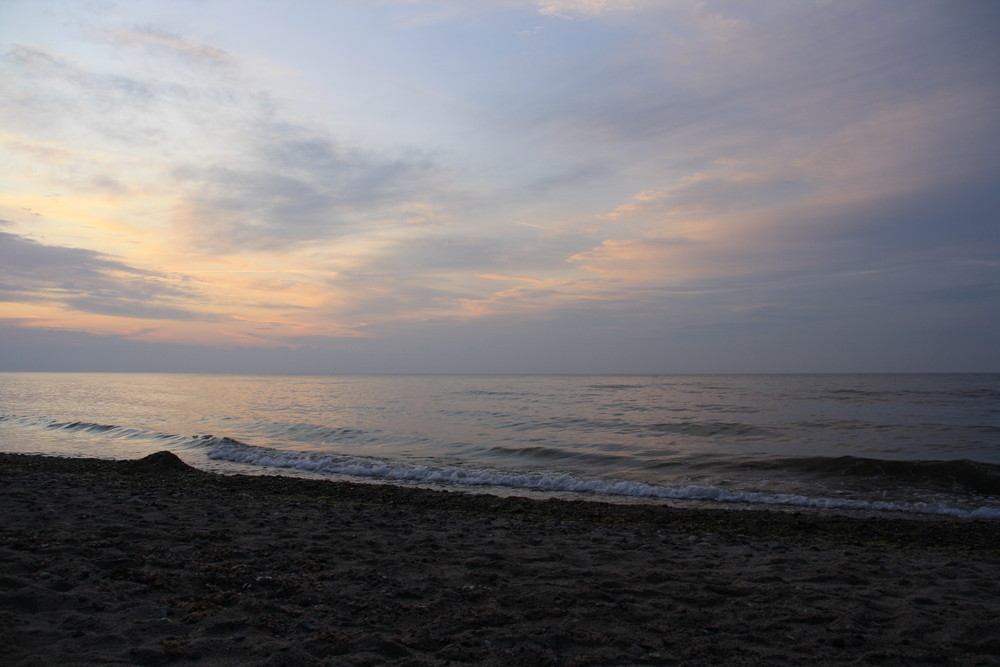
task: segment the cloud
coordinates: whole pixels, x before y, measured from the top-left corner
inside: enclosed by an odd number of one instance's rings
[[[771,208],[812,194],[816,183],[809,183],[811,176],[790,168],[781,169],[769,164],[752,161],[741,163],[732,161],[728,163],[706,165],[706,169],[683,177],[677,182],[658,187],[648,188],[633,195],[629,201],[620,205],[606,215],[608,219],[623,221],[636,218],[678,222],[695,220],[704,221],[713,217],[736,212],[751,214],[762,209]]]
[[[537,284],[545,284],[541,279],[525,276],[510,276],[498,274],[481,274],[476,277],[488,279],[503,281],[525,282]]]
[[[4,297],[54,319],[33,320],[39,328],[107,318],[143,318],[146,322],[121,322],[136,338],[253,346],[293,346],[368,352],[367,362],[409,346],[448,366],[448,348],[465,345],[487,357],[500,348],[516,359],[517,343],[567,351],[564,360],[627,359],[670,350],[711,361],[708,339],[720,349],[781,354],[765,335],[793,346],[810,337],[830,346],[846,339],[883,326],[886,340],[945,313],[956,328],[990,320],[970,313],[996,305],[998,157],[989,138],[1000,132],[1000,64],[994,44],[1000,12],[987,3],[885,3],[556,0],[394,0],[340,5],[338,34],[355,33],[331,46],[318,8],[288,16],[288,27],[262,43],[273,5],[250,2],[239,20],[198,23],[191,16],[225,18],[230,5],[207,3],[185,18],[156,18],[142,5],[116,6],[81,43],[79,33],[12,46],[0,60],[5,92],[0,99],[0,136],[13,167],[0,177],[0,216],[35,211],[31,236],[0,236]],[[746,347],[732,332],[761,338]]]
[[[580,16],[593,16],[615,11],[629,11],[645,5],[651,4],[653,0],[535,0],[534,4],[538,7],[539,14],[550,15],[566,18],[572,18]]]
[[[46,245],[12,232],[0,232],[0,301],[20,303],[54,303],[80,312],[145,319],[202,319],[204,315],[178,304],[197,299],[197,295],[193,290],[162,274],[138,268],[91,250],[61,246]]]
[[[70,59],[43,47],[26,45],[13,45],[0,60],[7,91],[0,105],[0,114],[8,131],[17,130],[52,141],[72,139],[94,145],[104,141],[142,143],[161,134],[145,115],[169,91],[168,87],[158,82],[118,73],[97,73],[78,66]]]
[[[542,124],[569,144],[583,138],[606,147],[626,145],[635,159],[641,141],[650,149],[650,159],[679,161],[693,156],[709,160],[735,153],[744,157],[794,139],[811,140],[835,135],[867,119],[905,105],[939,105],[943,96],[981,122],[995,107],[996,87],[988,84],[1000,71],[997,61],[983,45],[997,25],[996,12],[976,11],[971,2],[956,8],[927,2],[903,13],[891,5],[870,6],[847,2],[816,5],[769,3],[751,20],[737,20],[738,6],[719,2],[694,11],[681,4],[663,3],[636,17],[625,32],[609,34],[605,43],[579,58],[574,68],[554,67],[543,61],[533,76],[551,78],[550,85],[527,106],[517,99],[505,106],[504,114],[520,114],[525,123]],[[717,40],[710,16],[736,16],[725,40]]]
[[[49,178],[84,191],[100,191],[116,196],[154,189],[170,199],[177,240],[200,252],[225,253],[292,246],[304,242],[338,238],[365,225],[393,224],[399,208],[424,199],[440,181],[441,171],[425,152],[413,149],[373,150],[336,140],[326,128],[295,120],[244,78],[238,61],[222,50],[154,28],[99,33],[102,40],[129,55],[139,49],[148,50],[146,63],[168,62],[141,75],[134,71],[102,71],[37,46],[14,46],[3,61],[13,88],[0,105],[0,117],[22,133],[16,143],[22,153],[41,150],[59,140],[58,154],[50,154]],[[153,160],[137,158],[137,151],[154,156]]]
[[[227,52],[214,46],[194,41],[153,26],[147,26],[126,30],[103,31],[98,36],[112,43],[130,47],[147,47],[182,57],[196,63],[213,67],[227,67],[235,65],[235,58]]]
[[[208,166],[187,164],[176,167],[171,175],[180,192],[174,220],[193,246],[222,252],[289,246],[308,241],[339,238],[363,225],[392,215],[398,206],[422,195],[433,170],[428,160],[418,155],[400,155],[392,158],[338,146],[322,133],[289,123],[256,123],[249,128],[239,164],[222,163]]]
[[[584,186],[588,183],[596,182],[612,173],[609,165],[598,162],[593,162],[589,164],[578,165],[539,177],[528,183],[523,190],[535,197],[544,196],[551,196],[560,191],[568,191],[574,188]]]
[[[393,26],[407,29],[417,29],[440,23],[490,15],[500,11],[519,9],[529,10],[540,15],[563,19],[593,18],[617,12],[626,12],[657,4],[658,0],[491,0],[484,2],[471,3],[464,0],[378,0],[378,4],[393,6],[397,8]],[[518,31],[520,36],[528,35],[531,31]]]
[[[953,305],[958,304],[984,304],[992,302],[1000,306],[1000,279],[993,282],[985,282],[955,285],[950,287],[914,292],[911,296],[914,302],[920,303],[943,304]],[[992,268],[1000,270],[1000,261]]]
[[[602,273],[618,280],[626,280],[640,282],[653,280],[688,279],[692,278],[684,269],[690,270],[690,265],[678,266],[677,255],[682,262],[685,257],[684,251],[698,242],[692,239],[676,238],[622,239],[607,239],[594,249],[571,256],[568,261],[578,265],[587,270]],[[716,276],[719,267],[707,267],[699,261],[699,269]]]

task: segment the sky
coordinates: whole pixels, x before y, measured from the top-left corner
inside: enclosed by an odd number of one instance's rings
[[[987,0],[285,0],[0,0],[0,370],[306,373],[599,373],[1000,372],[1000,3]]]

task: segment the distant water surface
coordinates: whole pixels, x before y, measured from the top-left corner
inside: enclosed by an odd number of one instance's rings
[[[293,376],[0,373],[0,450],[112,458],[134,458],[168,448],[196,467],[226,473],[289,474],[533,495],[541,494],[635,502],[729,503],[834,510],[880,511],[1000,519],[1000,374],[856,375],[565,376],[507,375]]]

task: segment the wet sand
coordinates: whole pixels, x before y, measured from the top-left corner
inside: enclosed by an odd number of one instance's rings
[[[322,482],[276,477],[221,476],[195,471],[168,454],[121,462],[0,454],[0,665],[194,664],[215,665],[677,664],[684,665],[918,664],[1000,665],[1000,522],[847,517],[788,512],[674,508],[506,498],[375,485]]]

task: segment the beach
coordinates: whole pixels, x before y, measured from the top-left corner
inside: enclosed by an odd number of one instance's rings
[[[671,507],[520,498],[278,477],[211,474],[191,468],[167,452],[119,462],[0,453],[0,662],[6,665],[185,664],[226,665],[446,665],[799,664],[1000,665],[1000,522],[884,516],[860,517],[811,512]]]

